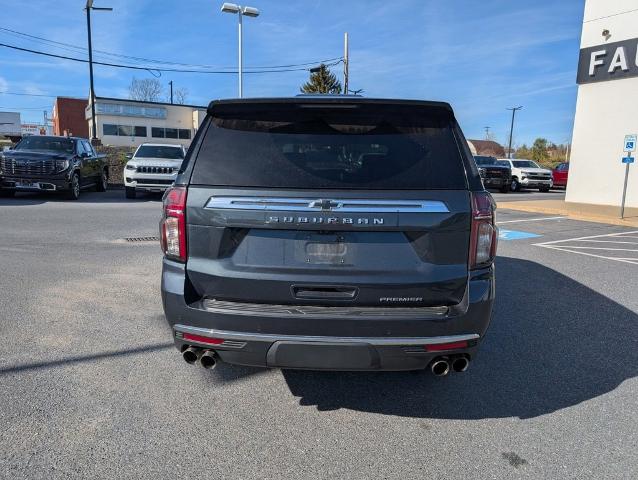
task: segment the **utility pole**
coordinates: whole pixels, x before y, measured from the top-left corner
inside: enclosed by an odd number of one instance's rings
[[[510,132],[509,141],[508,154],[508,158],[512,158],[512,140],[513,134],[514,120],[516,111],[522,109],[522,105],[517,107],[513,107],[509,108],[506,109],[512,111],[512,115]]]
[[[91,23],[91,10],[112,11],[113,9],[109,7],[93,7],[93,0],[87,0],[85,9],[86,11],[87,24],[88,46],[89,63],[90,85],[91,120],[91,140],[93,144],[97,140],[97,136],[95,108],[94,77],[93,72],[92,46]]]
[[[348,95],[349,72],[349,53],[348,38],[348,34],[346,31],[344,34],[344,94]]]
[[[173,80],[169,81],[170,89],[170,103],[173,104]]]
[[[96,123],[95,106],[94,83],[92,52],[91,18],[90,14],[92,7],[92,0],[87,0],[86,9],[87,28],[88,38],[89,71],[90,77],[90,93],[91,113],[91,141],[93,142],[96,138]]]
[[[569,141],[568,140],[566,147],[566,154],[565,161],[568,162],[569,162],[569,158],[570,150],[571,145]]]
[[[484,127],[485,131],[485,136],[486,140],[489,140],[489,131],[491,127],[490,126],[486,126]]]

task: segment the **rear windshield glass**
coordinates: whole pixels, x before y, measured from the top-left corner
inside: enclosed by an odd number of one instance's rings
[[[528,160],[513,160],[512,162],[515,168],[540,168],[535,162]]]
[[[29,150],[52,151],[64,153],[74,153],[74,144],[73,140],[67,138],[59,137],[29,136],[24,138],[16,145],[15,150]]]
[[[428,189],[466,189],[464,168],[453,132],[453,121],[449,112],[440,108],[387,105],[345,105],[328,108],[319,105],[277,104],[269,108],[241,105],[230,106],[212,118],[194,167],[191,184],[240,187],[293,188]]]
[[[497,163],[497,159],[495,157],[485,156],[474,156],[477,165],[494,165]]]
[[[177,159],[183,159],[184,157],[183,151],[181,147],[159,146],[141,145],[135,154],[135,157],[140,158],[154,158]]]

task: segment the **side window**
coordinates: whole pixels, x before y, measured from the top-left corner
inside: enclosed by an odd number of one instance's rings
[[[77,154],[81,156],[85,151],[85,149],[82,141],[76,141],[76,150]]]
[[[92,147],[89,142],[85,141],[80,142],[83,144],[84,149],[91,157],[94,156],[94,152]]]

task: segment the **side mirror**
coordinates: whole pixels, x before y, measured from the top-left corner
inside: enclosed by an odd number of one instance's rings
[[[85,158],[89,157],[89,154],[86,152],[82,152],[80,155],[81,158]]]
[[[127,157],[125,158],[129,160],[133,158],[133,154],[132,153],[128,153],[124,156]]]

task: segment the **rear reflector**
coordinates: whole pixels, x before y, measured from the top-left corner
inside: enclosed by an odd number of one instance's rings
[[[207,337],[203,336],[186,333],[182,335],[183,340],[192,341],[214,345],[219,345],[223,343],[225,339]]]
[[[463,348],[467,348],[469,342],[465,341],[459,341],[457,342],[453,342],[436,344],[424,345],[425,350],[429,352],[440,351],[459,349]]]

